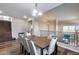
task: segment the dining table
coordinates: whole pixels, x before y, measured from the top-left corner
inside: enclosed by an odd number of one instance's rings
[[[41,52],[41,55],[43,55],[43,50],[48,47],[50,43],[50,39],[47,38],[49,37],[43,36],[44,37],[40,36],[30,36],[29,39],[32,40],[37,47],[40,48]]]

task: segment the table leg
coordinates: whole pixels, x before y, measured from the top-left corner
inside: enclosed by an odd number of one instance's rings
[[[41,47],[41,55],[43,55],[43,49]]]
[[[22,54],[24,49],[22,44],[20,44],[20,45],[21,52]]]
[[[20,50],[22,54],[22,44],[20,42]]]

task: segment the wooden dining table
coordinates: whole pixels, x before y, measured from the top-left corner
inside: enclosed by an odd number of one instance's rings
[[[35,36],[30,36],[29,39],[31,39],[34,43],[35,45],[41,49],[41,55],[43,55],[43,49],[44,49],[49,46],[50,41],[51,40],[47,38],[49,37],[45,37]]]

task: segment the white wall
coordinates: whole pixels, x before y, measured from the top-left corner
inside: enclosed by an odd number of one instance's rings
[[[18,38],[18,33],[22,32],[26,32],[28,28],[27,29],[27,24],[28,24],[26,20],[19,19],[15,18],[12,18],[12,37],[14,38]]]

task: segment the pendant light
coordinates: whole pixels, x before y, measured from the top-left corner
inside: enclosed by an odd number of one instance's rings
[[[37,10],[37,6],[38,6],[36,2],[35,7],[32,13],[32,16],[39,16],[43,15],[43,13]]]

